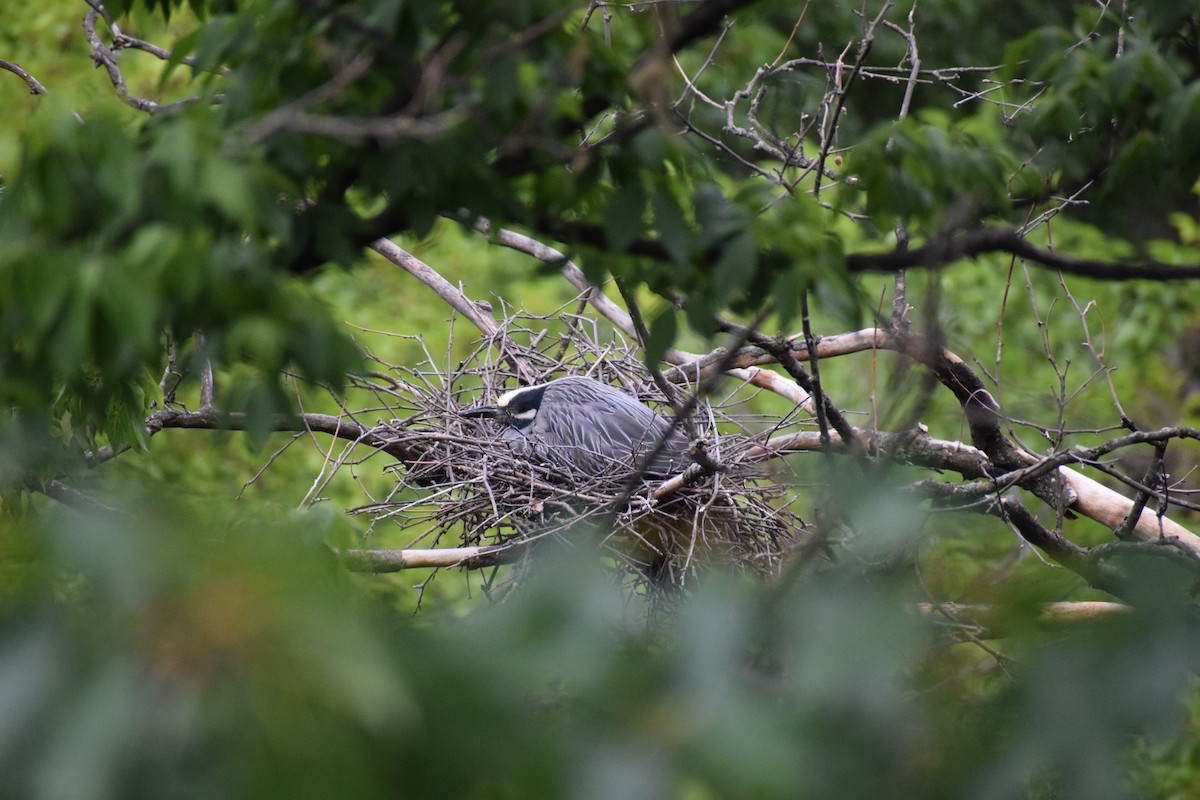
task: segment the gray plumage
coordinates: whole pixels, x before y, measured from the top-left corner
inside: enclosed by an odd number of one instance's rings
[[[688,441],[678,430],[671,430],[669,421],[629,395],[605,383],[579,376],[568,376],[543,384],[512,390],[501,396],[496,405],[469,410],[464,416],[494,418],[504,425],[502,435],[512,443],[514,451],[579,476],[592,477],[618,475],[636,470],[646,456],[665,436],[665,445],[644,469],[647,476],[664,477],[683,471],[692,461],[687,455]]]

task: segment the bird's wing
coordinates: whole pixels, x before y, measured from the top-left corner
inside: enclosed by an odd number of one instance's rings
[[[563,460],[593,474],[611,473],[635,468],[640,460],[670,430],[670,423],[634,398],[604,384],[596,384],[590,391],[567,393],[571,387],[566,385],[560,402],[543,403],[538,422],[539,431],[546,446],[562,451]],[[649,474],[666,475],[686,467],[686,438],[676,432],[672,432],[666,447],[647,468]],[[550,431],[570,432],[562,437],[553,436]]]

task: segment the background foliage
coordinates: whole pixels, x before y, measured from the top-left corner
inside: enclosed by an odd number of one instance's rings
[[[817,485],[809,515],[850,520],[818,566],[806,562],[767,583],[713,570],[657,614],[622,590],[582,529],[561,552],[543,552],[514,596],[493,604],[478,574],[350,575],[330,548],[362,543],[363,519],[342,514],[392,485],[378,458],[326,476],[328,445],[271,456],[290,436],[271,431],[284,410],[335,411],[348,375],[370,368],[363,351],[395,364],[430,361],[451,373],[478,337],[410,277],[363,249],[392,236],[474,297],[550,315],[576,295],[549,267],[493,245],[471,227],[479,216],[554,243],[597,279],[623,277],[649,319],[651,360],[672,342],[700,351],[716,344],[717,314],[747,323],[767,307],[763,331],[790,332],[803,320],[822,335],[889,320],[893,278],[851,272],[849,262],[1003,225],[1050,251],[1112,263],[1200,263],[1195,185],[1200,175],[1200,13],[1193,3],[1049,4],[664,3],[627,7],[549,3],[114,2],[90,22],[103,49],[88,44],[87,5],[0,3],[0,58],[22,65],[49,91],[35,96],[16,74],[0,71],[0,406],[0,787],[11,797],[448,796],[489,797],[1193,797],[1197,792],[1193,578],[1150,563],[1122,617],[1060,628],[1037,621],[1043,602],[1113,598],[1039,556],[993,517],[932,514],[902,489],[926,470],[833,468],[816,452],[792,457],[797,482]],[[994,252],[907,277],[912,327],[938,337],[986,376],[1014,435],[1034,450],[1102,441],[1125,415],[1144,429],[1195,421],[1197,296],[1192,283],[1089,280]],[[900,359],[822,363],[822,389],[885,431],[925,424],[946,440],[970,437],[959,403]],[[248,414],[245,430],[146,432],[146,415],[178,404],[199,407],[204,363],[215,363],[218,407]],[[920,603],[986,603],[997,613],[985,642]],[[123,101],[101,62],[117,41],[111,27],[171,50],[163,60],[126,42],[113,56],[129,91]],[[1187,480],[1196,451],[1180,441],[1169,451],[1170,472]],[[1112,541],[1111,530],[1078,520],[1071,536],[1086,545]],[[752,410],[778,417],[791,405],[761,396]],[[1132,451],[1121,464],[1140,477],[1151,455]],[[103,506],[55,503],[77,491]],[[133,449],[93,468],[100,453]]]

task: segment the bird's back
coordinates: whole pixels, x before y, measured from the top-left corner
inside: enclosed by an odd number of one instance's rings
[[[547,385],[533,430],[537,448],[548,462],[589,475],[609,475],[634,470],[665,435],[666,444],[645,470],[646,474],[661,477],[679,472],[688,466],[687,439],[678,430],[671,430],[669,421],[629,395],[605,383],[577,376],[569,376],[553,381]]]

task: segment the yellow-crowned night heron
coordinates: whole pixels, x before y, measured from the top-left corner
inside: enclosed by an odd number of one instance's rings
[[[542,384],[514,389],[500,396],[495,406],[485,406],[462,412],[466,417],[489,417],[503,424],[502,436],[511,442],[515,452],[583,477],[615,476],[641,468],[644,475],[661,478],[681,472],[692,462],[687,454],[688,440],[677,430],[673,430],[667,420],[631,396],[605,383],[581,376],[568,376]],[[658,453],[646,464],[642,463],[656,447]]]

